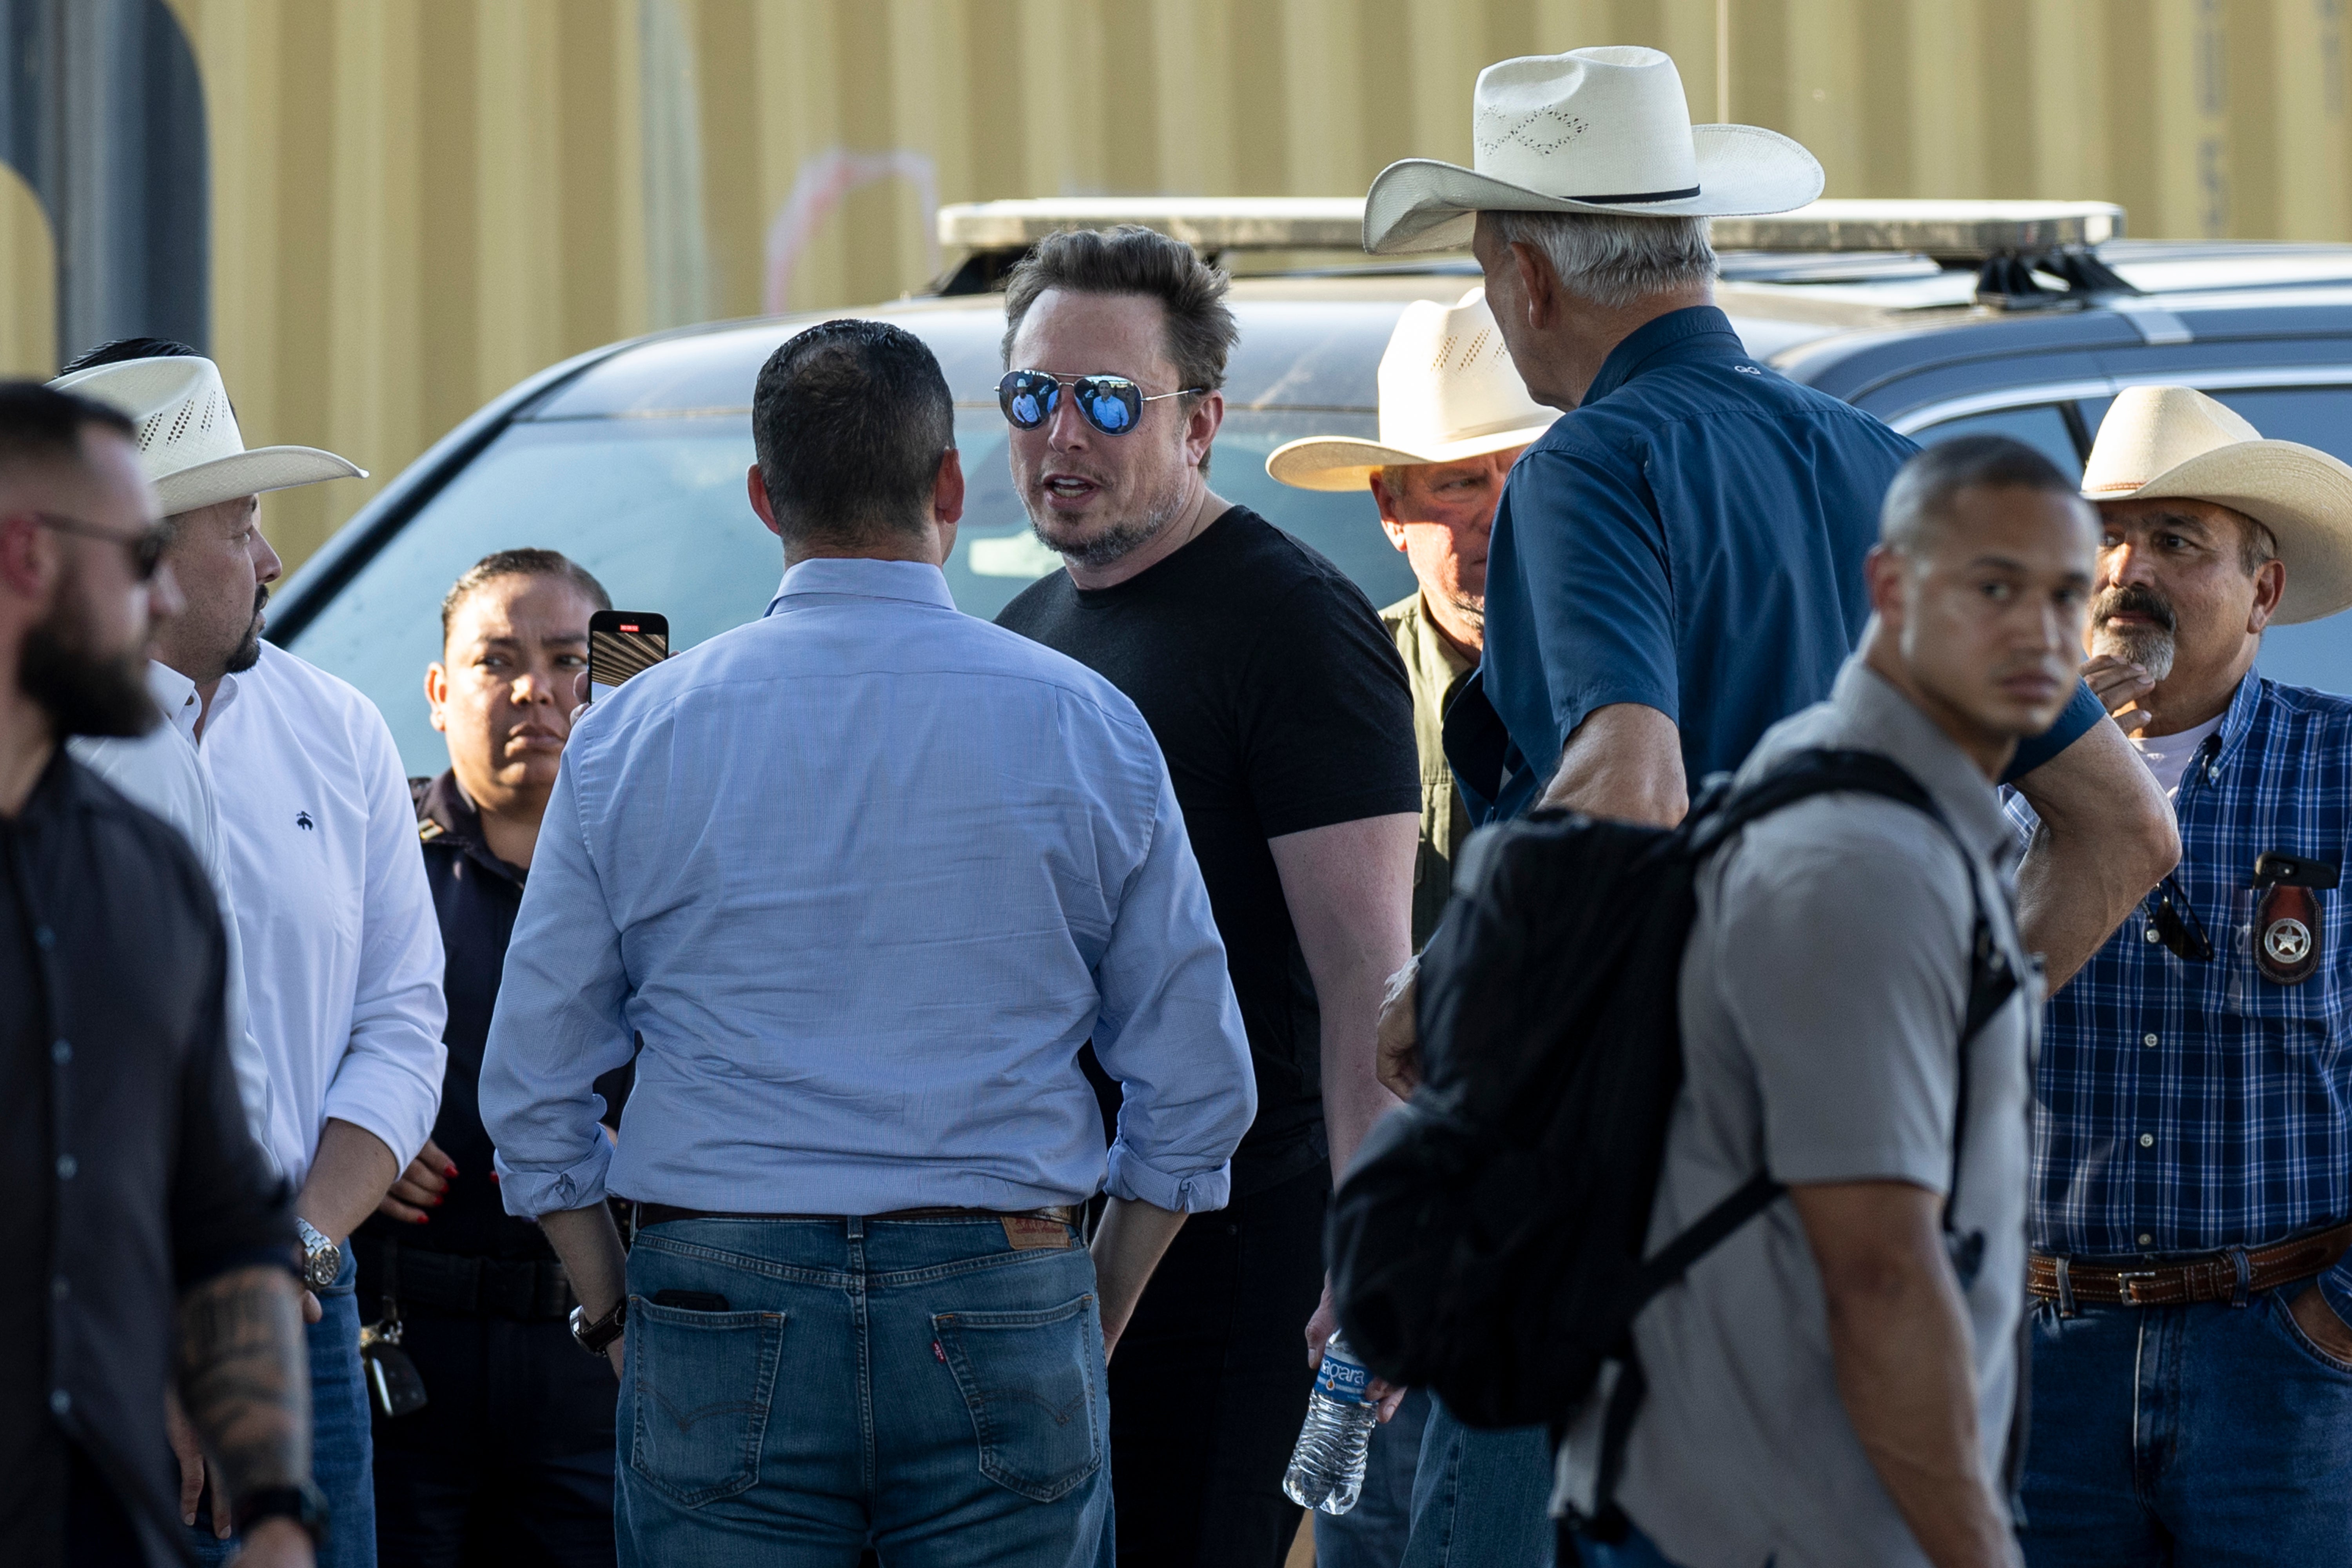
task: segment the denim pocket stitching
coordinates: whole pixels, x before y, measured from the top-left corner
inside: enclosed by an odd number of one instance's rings
[[[691,1509],[747,1490],[756,1482],[787,1314],[780,1311],[710,1311],[662,1307],[633,1295],[629,1302],[628,1366],[635,1405],[629,1461],[632,1470],[681,1507]],[[655,1325],[714,1333],[753,1329],[761,1336],[750,1397],[721,1400],[683,1410],[649,1384],[643,1351],[643,1330]],[[648,1458],[650,1421],[665,1419],[684,1434],[706,1419],[738,1413],[745,1418],[731,1472],[703,1486],[687,1486],[661,1473]]]
[[[1083,1315],[1094,1311],[1095,1299],[1090,1292],[1058,1307],[1033,1310],[945,1312],[931,1315],[934,1331],[973,1425],[979,1449],[978,1468],[990,1480],[1035,1502],[1051,1503],[1069,1494],[1101,1468],[1105,1438],[1096,1419],[1101,1373],[1094,1337],[1088,1334]],[[1049,1327],[1078,1317],[1083,1375],[1076,1399],[1057,1406],[1030,1388],[992,1390],[984,1388],[964,1337],[966,1331]],[[1067,1428],[1075,1419],[1086,1422],[1087,1461],[1053,1476],[1030,1478],[1009,1462],[1016,1434],[1006,1426],[999,1411],[1007,1399],[1034,1407],[1057,1427]]]
[[[2271,1291],[2273,1317],[2294,1347],[2302,1351],[2324,1369],[2343,1376],[2352,1376],[2352,1363],[2342,1361],[2313,1341],[2294,1315],[2286,1291],[2304,1289],[2308,1282],[2299,1282]]]

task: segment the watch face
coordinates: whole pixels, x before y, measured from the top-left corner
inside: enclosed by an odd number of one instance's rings
[[[306,1253],[306,1281],[315,1290],[332,1286],[341,1270],[341,1249],[332,1243],[323,1242],[316,1248]]]

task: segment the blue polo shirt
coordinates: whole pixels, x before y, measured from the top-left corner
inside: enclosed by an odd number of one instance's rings
[[[1476,697],[1448,712],[1447,752],[1481,821],[1519,815],[1541,794],[1575,728],[1596,708],[1624,702],[1652,707],[1677,721],[1688,780],[1736,768],[1770,724],[1826,698],[1870,616],[1861,563],[1877,537],[1881,502],[1895,473],[1918,447],[1858,408],[1791,381],[1748,357],[1725,313],[1710,306],[1679,310],[1644,323],[1612,350],[1579,408],[1559,418],[1513,467],[1494,524],[1486,580],[1485,660],[1475,680],[1501,726],[1481,713]],[[2022,749],[2011,776],[2052,757],[2104,715],[2085,686],[2051,732]]]

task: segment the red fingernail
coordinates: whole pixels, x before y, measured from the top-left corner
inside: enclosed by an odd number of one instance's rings
[[[443,1194],[435,1196],[432,1202],[434,1206],[439,1206],[446,1203],[446,1194]]]
[[[420,1212],[415,1217],[413,1223],[420,1225],[427,1223],[430,1216]]]
[[[457,1169],[453,1163],[445,1166],[445,1176],[454,1180],[458,1174]]]
[[[489,1174],[489,1179],[496,1183],[501,1180],[494,1169]]]

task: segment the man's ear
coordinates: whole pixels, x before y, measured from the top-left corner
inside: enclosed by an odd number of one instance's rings
[[[1549,260],[1528,244],[1514,241],[1509,247],[1525,300],[1529,329],[1539,331],[1549,331],[1559,323],[1561,303],[1559,288]]]
[[[32,513],[26,512],[0,518],[0,588],[29,600],[46,601],[58,567],[52,543]]]
[[[2254,574],[2254,594],[2246,628],[2248,635],[2259,635],[2263,631],[2274,615],[2284,593],[2286,580],[2286,569],[2283,561],[2274,557],[2263,564]]]
[[[1893,630],[1899,631],[1904,618],[1905,604],[1903,591],[1906,564],[1900,554],[1884,544],[1873,545],[1865,558],[1864,573],[1867,594],[1874,613]]]
[[[756,463],[748,469],[747,479],[748,498],[752,510],[768,530],[781,538],[781,531],[774,518],[772,509],[760,468]]]
[[[436,661],[429,664],[424,679],[424,689],[430,707],[430,721],[436,731],[446,732],[447,727],[444,710],[448,690],[447,671],[442,663]]]
[[[951,445],[943,453],[935,475],[933,502],[934,518],[939,523],[951,525],[959,522],[965,505],[966,481],[961,468],[960,451]]]
[[[1189,466],[1197,468],[1207,458],[1222,424],[1223,403],[1221,392],[1213,391],[1198,400],[1188,413],[1184,434],[1186,457]]]

